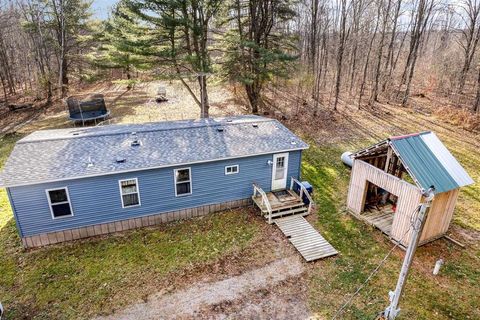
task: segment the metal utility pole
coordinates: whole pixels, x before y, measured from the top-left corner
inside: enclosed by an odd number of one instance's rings
[[[389,293],[390,301],[390,305],[384,310],[384,318],[390,320],[394,320],[400,311],[398,307],[400,299],[404,289],[410,268],[419,242],[426,219],[429,208],[434,197],[434,189],[433,185],[430,189],[423,193],[425,199],[420,208],[418,215],[413,224],[413,232],[403,263],[397,283],[396,288],[394,292],[390,291]]]

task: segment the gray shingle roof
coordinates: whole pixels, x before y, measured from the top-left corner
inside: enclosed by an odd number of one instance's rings
[[[96,127],[61,129],[37,131],[20,140],[16,145],[5,165],[0,181],[6,186],[14,186],[31,184],[132,171],[233,158],[308,148],[307,144],[276,120],[255,116],[238,116],[229,118],[175,121],[140,124],[113,125]],[[135,137],[140,141],[141,146],[132,146],[131,144]],[[126,162],[118,163],[117,158],[124,158]],[[89,160],[94,164],[89,166]],[[217,129],[223,128],[222,133]]]

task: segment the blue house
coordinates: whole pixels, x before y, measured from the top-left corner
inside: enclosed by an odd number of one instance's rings
[[[288,189],[292,182],[300,177],[301,152],[309,146],[277,121],[257,116],[236,116],[238,117],[139,124],[114,125],[85,128],[77,128],[37,131],[20,140],[7,161],[1,176],[1,181],[7,192],[22,242],[25,247],[35,247],[192,217],[226,209],[251,204],[254,185],[260,190],[265,191]]]

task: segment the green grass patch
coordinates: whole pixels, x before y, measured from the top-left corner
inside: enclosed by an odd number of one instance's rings
[[[0,254],[3,258],[0,262],[0,289],[2,301],[8,311],[7,315],[9,319],[36,317],[40,319],[85,318],[93,315],[111,312],[114,308],[131,303],[161,289],[153,286],[163,282],[173,274],[194,266],[199,268],[235,250],[241,250],[252,241],[259,228],[258,223],[252,223],[250,216],[245,212],[233,211],[198,219],[171,224],[153,229],[140,229],[102,238],[75,242],[28,251],[22,250],[12,218],[0,231]]]

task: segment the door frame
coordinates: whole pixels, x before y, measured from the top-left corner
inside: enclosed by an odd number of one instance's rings
[[[289,154],[287,151],[286,153],[282,153],[274,154],[273,157],[272,172],[271,170],[272,175],[271,184],[271,189],[272,191],[277,190],[286,189],[287,185],[288,175],[288,166]],[[285,181],[284,186],[283,186],[279,188],[274,188],[275,179],[275,175],[277,160],[280,157],[285,157],[284,166],[284,178],[283,180]]]

